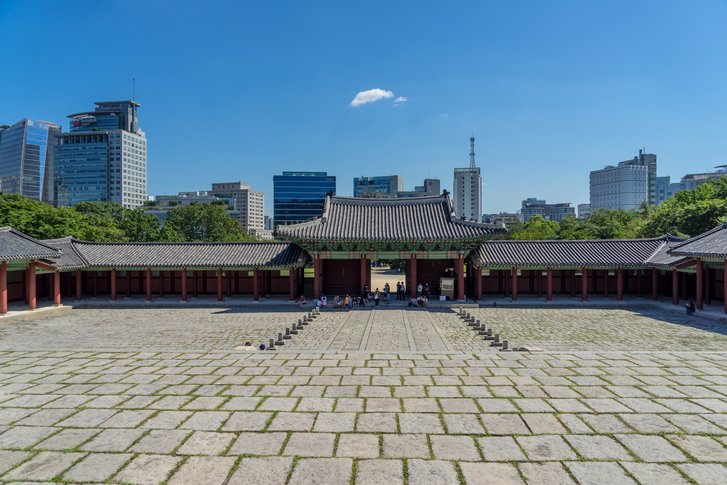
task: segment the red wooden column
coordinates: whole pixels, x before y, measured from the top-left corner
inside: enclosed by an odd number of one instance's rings
[[[227,284],[228,288],[227,289],[228,297],[232,298],[233,280],[233,270],[232,272],[231,270],[227,272]]]
[[[33,310],[37,307],[36,284],[36,280],[35,269],[36,265],[35,261],[31,261],[27,269],[27,286],[28,304],[29,310]]]
[[[8,302],[7,279],[7,262],[0,262],[0,315],[8,313]]]
[[[79,270],[76,271],[75,292],[76,292],[75,299],[77,300],[81,300],[82,288],[82,272]]]
[[[365,254],[362,254],[360,258],[360,294],[363,294],[364,288],[367,284],[368,268],[367,260]]]
[[[133,272],[127,270],[125,273],[126,273],[126,279],[125,277],[126,283],[126,296],[128,299],[131,295],[131,285],[132,277],[131,273]]]
[[[548,267],[547,270],[547,293],[546,295],[547,301],[552,301],[553,291],[553,272],[552,268]]]
[[[296,298],[296,269],[292,267],[289,271],[289,300],[293,302]]]
[[[410,268],[410,281],[409,285],[410,291],[410,297],[417,297],[417,261],[416,254],[412,253],[410,256],[409,266]]]
[[[98,274],[95,270],[92,273],[92,286],[93,296],[96,297],[98,296]]]
[[[621,301],[622,299],[623,301],[624,285],[624,272],[622,268],[618,268],[617,271],[617,300]]]
[[[517,280],[518,279],[517,274],[517,268],[513,267],[511,269],[511,281],[512,285],[511,296],[512,301],[516,301],[518,297]]]
[[[456,296],[457,300],[465,300],[464,281],[464,256],[461,254],[459,254],[457,260],[456,266],[457,276],[457,294]]]
[[[724,313],[727,314],[727,260],[726,258],[723,262],[723,301]]]
[[[116,269],[112,269],[110,272],[110,297],[111,301],[116,301],[117,297],[117,273]]]
[[[55,306],[61,306],[61,291],[60,272],[56,270],[53,274],[53,300]]]
[[[321,282],[321,263],[319,255],[316,254],[313,261],[314,265],[314,299],[318,299],[320,297],[322,285]],[[257,299],[257,291],[255,291],[255,296]],[[256,288],[256,281],[254,285]]]
[[[481,268],[475,268],[475,288],[476,296],[477,300],[481,300],[483,296],[483,286],[482,277],[483,277]]]
[[[696,308],[702,311],[704,302],[703,300],[704,278],[704,271],[703,264],[702,260],[698,259],[696,261]]]
[[[217,301],[222,301],[223,299],[223,289],[222,285],[223,283],[222,274],[222,270],[218,268],[217,273]]]
[[[147,269],[145,272],[145,280],[146,300],[147,302],[151,302],[152,298],[151,271],[151,269]]]
[[[588,301],[588,272],[587,268],[583,267],[581,271],[582,271],[581,286],[581,297],[582,301]]]
[[[193,296],[196,298],[198,295],[198,293],[197,272],[193,270],[191,279],[192,281]]]
[[[658,298],[658,294],[657,296],[658,290],[658,274],[656,269],[652,267],[651,274],[651,299],[653,300],[657,300]]]
[[[253,272],[253,299],[256,301],[260,300],[259,299],[259,270],[255,269]],[[314,283],[314,287],[318,286]],[[314,262],[314,267],[317,266]]]
[[[638,269],[637,278],[637,295],[640,299],[642,296],[642,284],[643,280],[642,275],[642,271]]]
[[[186,303],[187,299],[187,272],[186,268],[180,271],[181,285],[181,301]]]
[[[672,273],[672,305],[678,305],[679,301],[679,275],[677,270],[673,268]]]
[[[159,271],[159,279],[158,277],[159,285],[159,296],[162,297],[164,296],[164,284],[165,280],[164,271]]]
[[[604,297],[608,297],[609,295],[609,272],[606,268],[606,270],[604,270]]]

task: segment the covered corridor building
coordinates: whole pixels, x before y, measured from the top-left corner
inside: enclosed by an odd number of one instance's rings
[[[278,227],[278,236],[288,242],[204,243],[94,243],[73,239],[37,240],[10,228],[0,228],[0,314],[8,311],[8,301],[23,301],[33,310],[39,297],[48,297],[57,305],[63,299],[107,295],[112,302],[122,296],[143,295],[150,301],[154,296],[177,295],[184,302],[191,296],[214,295],[219,300],[236,295],[249,295],[255,300],[268,295],[285,295],[291,300],[304,293],[315,298],[322,294],[359,294],[370,282],[372,260],[405,260],[407,291],[414,295],[418,283],[428,283],[434,295],[439,294],[439,277],[454,277],[456,299],[483,299],[504,295],[516,301],[519,295],[536,295],[549,302],[556,295],[584,300],[596,294],[622,299],[627,294],[657,299],[667,297],[676,305],[681,300],[694,300],[697,308],[721,300],[727,314],[727,223],[686,241],[669,235],[657,238],[626,240],[546,241],[491,240],[503,227],[457,219],[447,193],[441,196],[404,199],[374,199],[328,196],[322,217],[308,222]],[[312,265],[313,278],[305,278],[304,267]]]

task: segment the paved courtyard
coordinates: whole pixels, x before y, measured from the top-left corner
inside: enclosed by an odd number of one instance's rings
[[[528,308],[502,316],[503,333],[535,338],[551,346],[582,341],[598,350],[503,354],[487,347],[451,312],[386,310],[325,313],[276,352],[235,351],[241,340],[274,331],[297,320],[301,312],[186,308],[179,310],[73,310],[3,321],[0,330],[0,482],[225,484],[391,484],[621,484],[727,484],[727,346],[717,327],[681,326],[667,315],[580,309],[580,328],[561,334],[555,332],[569,309],[536,310],[537,319],[550,333],[532,332]],[[622,318],[625,336],[648,341],[652,352],[608,350],[620,339],[608,338]],[[715,345],[711,353],[673,349],[672,332]],[[483,317],[496,327],[496,314],[482,308]],[[599,314],[610,330],[599,334]]]

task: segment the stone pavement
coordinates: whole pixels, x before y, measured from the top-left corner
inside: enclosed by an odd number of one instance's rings
[[[727,323],[666,311],[647,305],[638,305],[630,309],[624,308],[528,307],[467,308],[475,317],[500,332],[502,336],[515,344],[536,346],[546,350],[560,351],[599,350],[727,350]]]
[[[484,346],[453,312],[385,310],[325,313],[277,352],[234,351],[239,339],[294,321],[301,313],[188,308],[181,310],[75,310],[4,322],[0,329],[0,482],[68,483],[343,484],[502,484],[727,483],[727,348],[719,328],[681,326],[658,313],[578,309],[580,316],[564,320],[569,309],[525,309],[501,320],[504,329],[527,336],[536,321],[548,331],[534,334],[549,346],[583,343],[606,348],[584,352],[501,353]],[[716,352],[674,351],[674,335],[712,344]],[[661,351],[606,350],[628,336]],[[326,350],[293,349],[310,345]],[[496,319],[483,309],[483,318]]]
[[[727,483],[727,353],[478,353],[418,354],[235,352],[137,352],[13,351],[0,354],[0,481],[159,483],[475,483],[689,483]]]

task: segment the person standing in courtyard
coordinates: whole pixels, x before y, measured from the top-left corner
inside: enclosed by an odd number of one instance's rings
[[[374,298],[375,306],[379,306],[379,303],[380,295],[378,287],[374,293]]]

